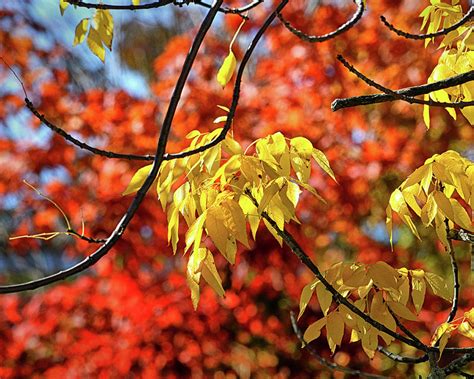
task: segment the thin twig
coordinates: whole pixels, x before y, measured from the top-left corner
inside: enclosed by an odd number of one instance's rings
[[[450,32],[455,30],[469,21],[473,17],[474,13],[474,6],[471,6],[468,11],[459,21],[447,28],[440,30],[436,32],[424,34],[416,34],[408,33],[394,27],[393,24],[389,23],[384,16],[380,16],[382,23],[390,30],[400,36],[409,39],[421,40],[426,39],[432,38],[444,35],[446,35]]]
[[[85,8],[91,9],[95,9],[122,10],[134,10],[149,9],[153,9],[172,4],[175,0],[166,0],[151,2],[151,3],[135,5],[131,4],[125,5],[121,5],[102,3],[90,3],[82,1],[74,0],[67,0],[67,2],[75,6]]]
[[[397,95],[414,96],[423,95],[435,91],[466,83],[474,80],[474,70],[443,80],[427,84],[417,86],[409,87],[394,91]],[[336,99],[332,102],[331,107],[332,111],[336,111],[343,108],[387,102],[397,100],[396,96],[384,93],[378,94],[359,96],[340,99]]]
[[[357,9],[350,19],[345,23],[335,30],[323,35],[315,36],[309,35],[291,25],[291,23],[285,19],[281,13],[278,14],[278,17],[285,27],[292,33],[304,41],[312,43],[319,42],[323,42],[333,38],[345,32],[351,28],[359,21],[362,16],[365,9],[364,2],[363,0],[356,0]]]
[[[385,348],[381,346],[378,346],[377,350],[392,360],[399,363],[414,364],[425,362],[428,360],[428,356],[429,355],[425,354],[423,356],[417,357],[410,357],[404,356],[391,352]]]
[[[322,365],[330,370],[339,371],[352,375],[359,377],[371,378],[380,379],[389,377],[369,373],[343,366],[340,365],[334,362],[331,362],[319,355],[314,348],[307,344],[304,339],[303,334],[300,328],[298,327],[295,316],[293,312],[291,312],[290,315],[292,327],[294,332],[302,344],[318,361]]]
[[[474,101],[462,102],[440,102],[431,100],[425,100],[417,99],[413,97],[405,95],[381,85],[363,74],[359,71],[345,59],[342,55],[338,55],[337,58],[349,71],[355,75],[360,79],[370,86],[375,88],[379,90],[388,95],[393,96],[397,100],[401,100],[413,104],[413,103],[434,106],[442,107],[461,108],[474,105]]]
[[[451,310],[447,318],[446,322],[448,323],[454,320],[457,312],[459,299],[460,284],[459,281],[459,272],[457,263],[455,257],[455,251],[453,245],[452,240],[448,238],[448,253],[450,257],[451,267],[452,267],[453,279],[454,286],[453,287],[453,300]],[[448,234],[449,236],[449,227],[447,224]]]
[[[144,183],[138,191],[129,207],[118,224],[105,243],[94,252],[77,264],[67,269],[48,276],[31,281],[22,283],[4,286],[0,286],[0,293],[9,293],[18,292],[35,289],[69,277],[85,270],[93,265],[110,251],[115,244],[122,236],[128,225],[133,218],[145,196],[147,192],[155,180],[162,162],[175,113],[184,87],[191,68],[206,34],[218,12],[223,0],[217,0],[213,7],[208,13],[204,19],[188,53],[184,62],[183,67],[174,89],[162,127],[160,131],[155,157],[151,170]]]

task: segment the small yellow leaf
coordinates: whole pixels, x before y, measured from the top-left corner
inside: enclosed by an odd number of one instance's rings
[[[136,6],[140,5],[140,1],[142,0],[132,0],[132,4],[135,6]]]
[[[423,305],[426,291],[426,283],[424,278],[424,274],[425,274],[423,270],[418,269],[416,270],[410,270],[412,282],[412,298],[415,309],[417,314],[419,313]]]
[[[204,261],[204,265],[202,267],[202,276],[204,279],[213,289],[220,297],[223,297],[225,292],[222,286],[222,282],[218,272],[216,268],[212,254],[208,250],[208,252]]]
[[[236,60],[235,56],[231,50],[228,55],[225,59],[217,74],[217,80],[220,85],[224,88],[230,80],[232,77],[235,70],[237,61]]]
[[[316,284],[318,283],[318,280],[315,280],[304,287],[301,293],[299,306],[300,310],[299,312],[298,319],[302,316],[314,292]]]
[[[435,346],[439,340],[439,344],[440,358],[451,334],[456,328],[456,326],[449,323],[442,323],[436,330],[432,338],[431,342],[431,346]]]
[[[367,275],[372,279],[377,287],[387,289],[393,288],[395,289],[398,287],[397,282],[398,272],[392,267],[385,262],[379,261],[374,264],[369,266],[367,271]]]
[[[323,317],[310,325],[306,330],[304,334],[303,338],[306,343],[309,343],[319,337],[321,333],[321,329],[326,325],[326,317]]]
[[[434,294],[441,297],[446,300],[452,302],[453,291],[452,290],[452,282],[445,279],[433,273],[425,272],[424,277],[430,286]]]
[[[335,311],[327,316],[326,328],[327,332],[327,338],[330,349],[334,353],[336,346],[340,345],[344,334],[344,321],[342,317],[339,312]]]
[[[69,3],[65,0],[60,0],[59,3],[60,11],[61,15],[63,15],[66,9],[69,5]]]
[[[186,243],[185,250],[183,251],[187,252],[191,246],[191,245],[195,244],[193,250],[195,254],[199,250],[201,241],[204,223],[207,217],[207,212],[203,212],[194,222],[190,227],[187,232],[185,237]]]
[[[73,43],[73,47],[74,46],[83,42],[85,38],[87,32],[89,21],[88,17],[80,21],[77,25],[75,31],[75,35]]]
[[[123,195],[127,195],[135,192],[139,190],[145,181],[153,165],[152,164],[141,168],[135,173],[126,189],[122,194]]]
[[[474,340],[474,330],[468,321],[464,321],[459,325],[458,330],[458,332],[464,336],[472,340]]]
[[[332,295],[325,287],[322,283],[318,283],[316,286],[316,291],[319,304],[322,311],[325,316],[327,315],[331,304],[333,299]]]
[[[102,41],[98,32],[95,28],[91,27],[89,31],[89,33],[87,37],[87,44],[90,50],[103,62],[105,61],[105,49],[103,45]]]
[[[312,156],[313,158],[324,171],[337,183],[334,173],[330,166],[329,162],[327,158],[323,152],[315,148],[312,151]]]
[[[438,207],[431,193],[430,195],[429,193],[427,201],[423,207],[421,211],[421,219],[424,225],[426,226],[430,225],[433,220],[435,217],[438,210]]]
[[[416,321],[418,320],[416,316],[406,307],[402,304],[397,302],[391,301],[387,301],[387,304],[392,311],[397,315],[405,319],[412,321]]]
[[[95,25],[100,38],[106,47],[110,50],[112,49],[113,31],[114,25],[113,18],[109,10],[105,9],[98,9],[94,16]]]

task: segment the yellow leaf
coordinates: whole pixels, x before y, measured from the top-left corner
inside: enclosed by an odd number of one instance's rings
[[[425,272],[424,277],[430,286],[434,294],[452,303],[452,298],[453,294],[451,281],[449,281],[433,273]]]
[[[223,203],[223,209],[221,208],[222,213],[224,216],[224,224],[229,231],[236,239],[248,248],[250,247],[248,243],[247,233],[246,228],[246,223],[244,214],[241,208],[237,202],[232,199],[230,199]]]
[[[439,339],[439,344],[440,358],[451,334],[456,328],[456,326],[446,322],[442,324],[436,329],[431,341],[431,346],[435,346]]]
[[[349,271],[347,274],[343,275],[342,279],[345,286],[351,287],[355,288],[365,286],[367,285],[370,279],[368,277],[367,279],[366,270],[364,266],[359,266],[361,267],[358,267],[354,270]]]
[[[373,358],[378,345],[378,336],[377,332],[373,327],[369,327],[362,335],[361,341],[364,352],[366,353],[368,357],[372,359]]]
[[[438,207],[448,219],[454,221],[454,212],[452,208],[451,204],[449,200],[445,195],[445,194],[439,191],[435,191],[434,190],[433,195]]]
[[[407,188],[417,183],[421,182],[422,179],[429,174],[430,165],[423,165],[415,170],[412,174],[411,173],[402,185],[402,190]]]
[[[231,50],[228,55],[225,59],[217,74],[217,82],[224,88],[230,80],[232,77],[236,67],[236,60],[235,56]]]
[[[208,209],[207,216],[205,224],[207,231],[207,233],[212,240],[214,244],[221,253],[225,254],[227,247],[227,243],[229,232],[224,224],[220,207],[212,207]]]
[[[472,222],[466,211],[457,200],[453,199],[449,199],[453,210],[454,220],[452,220],[462,228],[472,232],[474,232],[474,228],[473,227]]]
[[[333,299],[331,294],[325,287],[322,283],[318,283],[316,286],[316,291],[319,304],[322,311],[325,316],[327,315],[331,304]]]
[[[419,270],[410,270],[412,282],[412,298],[415,309],[417,314],[419,313],[423,305],[426,291],[426,283],[424,278],[424,274],[425,274],[423,270],[417,269]]]
[[[330,166],[328,159],[322,151],[315,148],[313,148],[312,152],[312,156],[313,158],[324,171],[337,183],[334,173]]]
[[[168,225],[168,244],[171,240],[173,252],[175,255],[177,248],[177,243],[179,239],[179,210],[173,202],[170,206],[167,213]]]
[[[204,265],[202,267],[202,275],[204,279],[213,289],[220,297],[223,297],[225,292],[222,286],[222,282],[218,272],[216,268],[212,254],[208,252],[204,261]]]
[[[231,236],[229,236],[227,240],[226,249],[226,253],[225,251],[224,257],[229,263],[234,264],[237,250],[236,239]]]
[[[139,190],[145,181],[152,167],[152,164],[141,168],[135,173],[126,189],[122,194],[123,195],[127,195],[135,192]]]
[[[327,336],[327,340],[332,353],[334,353],[336,346],[340,345],[344,334],[344,321],[342,317],[339,312],[335,311],[328,315],[326,324]]]
[[[184,252],[187,252],[191,246],[194,244],[193,252],[195,253],[199,250],[201,241],[204,223],[207,217],[207,212],[204,212],[198,217],[190,227],[186,233],[185,239],[186,241],[186,246]]]
[[[268,205],[272,199],[278,192],[281,188],[283,184],[279,181],[271,181],[266,187],[264,190],[264,194],[259,204],[258,209],[258,213],[260,214],[264,211],[265,211]]]
[[[200,279],[201,275],[202,264],[207,254],[207,249],[201,248],[191,254],[188,261],[187,268],[187,282],[189,287],[191,291],[191,297],[194,309],[196,309],[199,302],[200,291],[199,286]]]
[[[468,321],[463,321],[459,326],[458,328],[458,332],[468,338],[472,340],[474,340],[474,330]]]
[[[303,137],[296,137],[291,139],[290,143],[291,149],[302,158],[305,159],[309,159],[311,156],[313,152],[313,146],[312,144],[307,138]]]
[[[85,18],[80,21],[77,25],[75,31],[75,35],[73,43],[73,47],[74,46],[81,43],[84,41],[86,35],[89,22],[89,18]]]
[[[377,287],[387,289],[394,288],[394,289],[398,288],[397,282],[398,272],[392,267],[383,261],[379,261],[374,264],[369,266],[367,271],[367,275],[371,278]]]
[[[304,287],[301,293],[299,306],[300,310],[299,312],[298,319],[302,316],[314,292],[316,285],[319,281],[320,280],[315,280],[305,286]]]
[[[91,27],[89,31],[89,33],[87,37],[87,44],[90,50],[103,62],[105,61],[105,49],[103,45],[102,41],[98,32],[95,28]]]
[[[404,305],[400,303],[392,301],[387,301],[387,304],[390,309],[397,315],[405,319],[412,321],[416,321],[418,320],[416,316]]]
[[[132,4],[136,6],[140,5],[140,0],[132,0]]]
[[[260,217],[257,208],[254,204],[246,195],[242,195],[239,200],[239,204],[248,220],[253,238],[255,240],[260,221]]]
[[[426,128],[429,129],[430,127],[430,120],[429,105],[425,105],[427,104],[423,105],[423,118]],[[429,96],[427,93],[424,97],[424,100],[427,101],[429,100]]]
[[[326,317],[323,317],[310,325],[306,330],[304,334],[303,338],[306,343],[309,343],[319,337],[321,333],[321,329],[326,325]]]
[[[470,310],[464,313],[464,317],[469,321],[472,326],[474,326],[474,308],[471,308]]]
[[[60,11],[61,15],[63,15],[66,9],[69,5],[69,3],[65,0],[60,0],[59,3]]]
[[[113,31],[114,24],[112,15],[109,10],[105,9],[98,9],[94,16],[95,25],[100,38],[107,48],[110,50],[112,49]]]
[[[438,213],[435,218],[435,230],[438,237],[445,247],[449,246],[448,242],[447,237],[446,227],[444,221],[444,217],[442,216]]]
[[[437,204],[434,199],[431,193],[430,195],[429,193],[427,201],[423,207],[421,211],[421,219],[424,225],[426,226],[430,225],[433,220],[435,217],[438,209]]]
[[[224,116],[220,116],[214,119],[213,122],[213,123],[217,123],[226,122],[228,117],[225,114]]]

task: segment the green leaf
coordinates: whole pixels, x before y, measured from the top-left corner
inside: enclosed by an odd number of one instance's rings
[[[225,59],[217,74],[217,81],[223,88],[225,87],[232,77],[236,67],[236,61],[237,63],[235,56],[231,50],[228,55]]]

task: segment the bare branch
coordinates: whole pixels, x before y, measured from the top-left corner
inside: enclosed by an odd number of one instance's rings
[[[474,101],[462,102],[439,102],[431,100],[423,100],[401,94],[398,92],[385,87],[364,75],[340,55],[336,58],[351,72],[356,75],[359,79],[363,80],[366,84],[379,90],[386,94],[394,97],[394,100],[401,100],[413,104],[413,103],[426,105],[442,107],[461,108],[474,105]]]
[[[472,353],[466,353],[462,356],[456,359],[451,362],[446,366],[443,369],[443,370],[446,376],[447,375],[454,373],[461,373],[461,368],[463,367],[470,362],[474,361],[474,352],[470,352]]]
[[[292,33],[304,41],[312,43],[319,42],[323,42],[333,38],[345,32],[354,26],[361,18],[365,9],[364,0],[356,0],[357,9],[350,19],[345,23],[335,30],[323,35],[315,36],[309,35],[298,29],[292,26],[290,22],[285,19],[281,13],[278,14],[278,17],[285,27]]]
[[[99,3],[90,3],[82,1],[76,0],[67,0],[67,2],[75,6],[80,7],[91,9],[97,9],[120,10],[131,10],[152,9],[157,8],[171,4],[173,4],[175,0],[168,0],[156,1],[149,3],[145,4],[133,5],[134,4],[124,5],[109,4]]]
[[[400,36],[409,39],[420,40],[432,38],[440,36],[446,35],[450,32],[455,30],[459,27],[465,24],[473,17],[474,13],[474,8],[472,5],[466,14],[456,23],[447,28],[441,30],[433,33],[421,34],[416,34],[408,33],[394,27],[393,24],[389,23],[384,16],[380,16],[382,23],[390,30]]]
[[[317,359],[320,364],[329,369],[335,371],[340,371],[352,375],[359,377],[371,378],[378,379],[385,378],[389,377],[369,373],[343,366],[333,362],[329,361],[318,354],[315,349],[308,345],[304,339],[303,334],[300,328],[298,327],[295,316],[293,312],[291,312],[290,315],[292,327],[294,332],[304,347]]]
[[[397,95],[412,96],[424,95],[434,91],[451,87],[469,82],[474,80],[474,70],[443,80],[428,84],[404,88],[399,90],[394,91]],[[340,99],[335,99],[331,105],[331,109],[334,111],[344,108],[381,103],[398,100],[396,96],[389,94],[383,93],[381,94],[377,94],[360,96]]]
[[[454,286],[453,287],[453,298],[452,307],[446,321],[448,323],[454,320],[457,312],[459,299],[459,292],[460,288],[459,277],[459,272],[457,263],[455,257],[455,251],[453,245],[452,240],[448,238],[448,251],[452,268]],[[449,234],[449,228],[447,224],[446,226],[448,230],[448,236]]]
[[[385,348],[381,346],[378,346],[377,350],[383,354],[387,357],[398,363],[415,364],[416,364],[428,361],[428,356],[429,355],[425,354],[423,356],[417,357],[409,357],[400,355],[389,351]]]
[[[174,116],[185,84],[193,63],[196,57],[203,40],[213,21],[223,0],[217,0],[213,7],[208,13],[204,19],[187,55],[181,72],[172,95],[168,108],[160,133],[155,156],[151,170],[144,183],[138,191],[129,207],[115,229],[102,246],[83,260],[70,268],[42,278],[27,282],[4,286],[0,286],[0,293],[9,293],[18,292],[35,289],[69,277],[83,271],[92,266],[99,260],[108,253],[115,244],[121,237],[135,214],[149,189],[157,176],[165,151]]]

